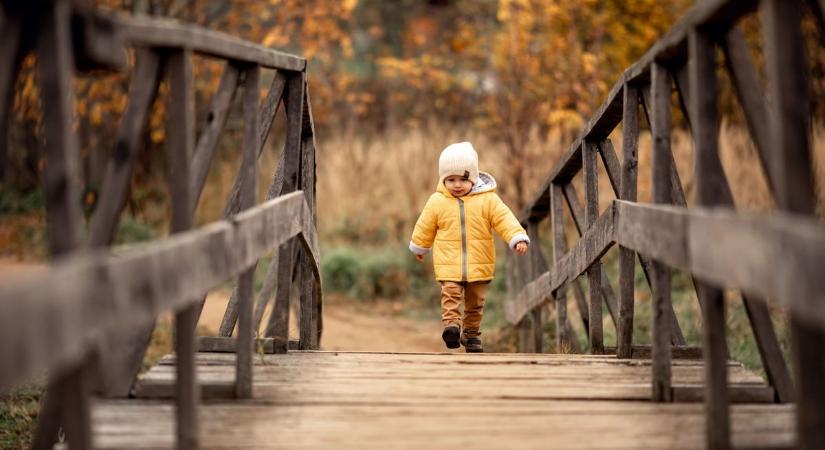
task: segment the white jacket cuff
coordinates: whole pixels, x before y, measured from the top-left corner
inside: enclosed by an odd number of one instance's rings
[[[530,241],[529,237],[525,234],[521,233],[514,235],[511,239],[508,244],[511,249],[515,249],[515,246],[520,242],[525,242],[529,245]]]
[[[430,252],[430,248],[424,248],[416,245],[411,241],[410,240],[409,248],[411,252],[417,255],[425,255]]]

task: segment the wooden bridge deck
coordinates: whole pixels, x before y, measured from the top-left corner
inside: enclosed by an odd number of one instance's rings
[[[326,352],[292,352],[284,355],[256,356],[253,400],[206,400],[200,414],[201,448],[575,448],[703,448],[704,437],[703,403],[650,403],[650,360],[619,360],[611,356],[528,354],[413,354]],[[168,356],[141,379],[136,391],[141,399],[97,401],[93,411],[95,448],[173,448],[175,437],[173,406],[169,400],[145,398],[169,394],[174,376],[174,356]],[[769,403],[774,393],[759,377],[735,363],[728,364],[733,398],[749,402],[732,406],[733,445],[737,448],[788,448],[794,444],[794,406]],[[234,379],[234,354],[198,353],[198,376],[212,395],[221,395]],[[673,383],[677,399],[700,394],[704,368],[700,360],[674,360]]]

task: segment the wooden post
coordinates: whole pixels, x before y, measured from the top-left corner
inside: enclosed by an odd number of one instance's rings
[[[621,170],[620,199],[635,202],[637,189],[638,139],[639,126],[638,115],[639,102],[637,88],[628,82],[624,87],[623,96],[623,128],[622,132],[623,142],[623,161]],[[619,283],[620,287],[619,314],[619,323],[617,329],[617,358],[632,358],[632,341],[635,294],[635,252],[627,248],[619,246]]]
[[[71,83],[74,74],[69,2],[54,2],[43,13],[37,42],[44,129],[46,133],[45,140],[46,165],[43,174],[44,191],[46,198],[46,214],[50,254],[54,257],[64,256],[75,250],[80,242],[81,220],[77,185],[79,156],[76,136],[72,129],[74,102]],[[87,361],[83,360],[60,376],[51,380],[43,401],[44,408],[38,421],[38,427],[32,448],[51,448],[62,422],[71,448],[89,448],[91,444],[91,425]]]
[[[769,97],[773,99],[769,112],[771,128],[771,150],[769,156],[769,172],[774,183],[776,202],[779,209],[801,214],[812,215],[815,207],[815,200],[810,162],[810,144],[808,136],[809,108],[803,41],[801,33],[802,6],[800,1],[765,0],[761,3]],[[804,449],[816,449],[825,448],[825,378],[825,354],[821,351],[825,344],[825,333],[808,327],[792,314],[791,327],[797,395],[796,402],[798,447]]]
[[[562,187],[553,183],[550,188],[551,206],[551,214],[552,226],[554,237],[554,261],[559,261],[567,252],[567,246],[564,231],[564,203]],[[562,353],[565,349],[569,347],[569,341],[570,337],[567,333],[566,324],[568,320],[567,315],[567,286],[563,286],[556,291],[555,298],[556,322],[556,338],[557,352]],[[581,313],[583,318],[587,312],[587,308],[582,310],[580,306]]]
[[[767,111],[763,95],[764,89],[749,54],[749,50],[743,34],[737,30],[731,30],[722,44],[726,65],[738,97],[743,109],[750,133],[755,143],[771,192],[775,193],[774,183],[770,177],[769,162],[770,156],[770,130]],[[781,351],[765,299],[752,298],[750,294],[742,294],[743,299],[760,355],[761,361],[770,383],[775,388],[778,401],[784,403],[793,401],[793,388],[787,366]],[[732,204],[733,198],[729,195]]]
[[[530,271],[529,276],[529,281],[533,281],[547,270],[547,265],[541,253],[540,242],[540,238],[538,232],[538,221],[529,221],[527,225],[527,232],[531,242],[528,251],[528,262]],[[532,312],[532,326],[533,348],[535,353],[543,353],[543,334],[544,320],[543,313],[544,305],[538,305]]]
[[[604,354],[602,319],[602,304],[600,287],[602,275],[601,262],[597,260],[587,271],[589,285],[590,299],[589,317],[590,321],[589,337],[592,354]],[[592,227],[599,215],[598,176],[598,148],[595,144],[583,142],[582,146],[584,173],[585,195],[585,211],[587,227]]]
[[[169,118],[167,130],[167,150],[170,169],[169,177],[172,200],[172,213],[171,232],[175,233],[187,230],[192,226],[191,204],[193,197],[191,192],[190,173],[191,156],[194,148],[194,87],[192,73],[192,52],[188,50],[178,50],[169,55],[168,64],[170,93],[169,108]],[[195,449],[199,447],[198,432],[198,407],[200,391],[196,375],[195,354],[197,350],[195,339],[195,331],[199,310],[194,304],[177,312],[175,318],[175,342],[177,375],[175,386],[176,395],[178,448],[187,449]]]
[[[689,82],[691,94],[690,106],[692,122],[692,130],[695,142],[695,174],[697,190],[697,204],[707,206],[719,204],[719,192],[724,192],[728,187],[718,153],[718,143],[719,123],[717,103],[718,92],[716,74],[716,50],[714,42],[705,34],[698,30],[691,30],[688,35],[690,56],[689,69]],[[703,354],[705,365],[705,380],[704,397],[706,424],[705,430],[706,446],[710,449],[730,449],[729,396],[727,389],[727,347],[725,337],[725,311],[724,294],[722,290],[706,283],[700,291],[703,317]]]
[[[242,147],[243,155],[240,177],[242,181],[241,198],[241,210],[254,206],[257,189],[257,175],[256,164],[260,138],[258,129],[259,119],[259,89],[260,69],[258,65],[247,68],[244,72],[243,106],[244,130]],[[255,266],[244,271],[239,278],[238,283],[239,302],[238,309],[238,326],[235,393],[238,398],[251,398],[253,383],[253,360],[255,331],[252,322],[252,315]]]
[[[305,87],[305,72],[288,75],[284,96],[287,119],[287,134],[284,149],[285,154],[283,183],[281,189],[281,194],[292,192],[298,187],[300,173],[301,141],[304,91]],[[285,353],[288,349],[289,300],[294,268],[296,264],[295,239],[281,245],[278,252],[279,268],[277,288],[274,306],[267,330],[267,336],[275,338],[274,347],[276,353]]]
[[[670,178],[671,126],[671,82],[666,69],[655,61],[651,66],[652,100],[651,123],[653,143],[653,203],[670,204],[671,182]],[[672,401],[671,376],[670,318],[668,314],[672,304],[670,300],[671,288],[670,268],[658,261],[654,261],[652,275],[653,307],[652,348],[652,400],[662,402]]]

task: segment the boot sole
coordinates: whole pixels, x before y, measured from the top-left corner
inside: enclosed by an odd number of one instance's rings
[[[455,349],[460,347],[459,338],[460,340],[460,334],[459,330],[455,327],[449,327],[445,328],[442,334],[442,338],[448,348]]]
[[[465,352],[468,353],[483,353],[483,349],[470,349],[465,347]]]

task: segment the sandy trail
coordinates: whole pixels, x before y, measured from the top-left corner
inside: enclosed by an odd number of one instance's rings
[[[385,304],[374,304],[367,302],[359,302],[334,296],[327,296],[324,308],[324,329],[321,345],[322,350],[409,352],[440,352],[447,351],[441,339],[441,323],[437,320],[429,321],[412,319],[403,316]],[[230,294],[230,290],[218,290],[209,294],[199,325],[205,331],[215,334],[222,318]],[[290,322],[290,334],[293,339],[297,339],[298,333],[293,316]],[[269,315],[268,310],[264,317]]]
[[[328,294],[324,308],[324,330],[321,346],[324,350],[406,352],[440,352],[447,351],[441,339],[441,326],[438,320],[417,320],[402,316],[398,310],[386,302],[381,303],[361,302]],[[200,330],[213,335],[217,333],[231,291],[226,288],[213,290],[208,296],[199,324]],[[26,263],[0,258],[0,272],[4,275],[24,276],[47,269],[44,264]],[[298,333],[294,316],[290,324],[292,338],[297,339]],[[163,320],[171,320],[171,314],[167,312],[161,316]],[[268,310],[264,317],[268,318]]]

